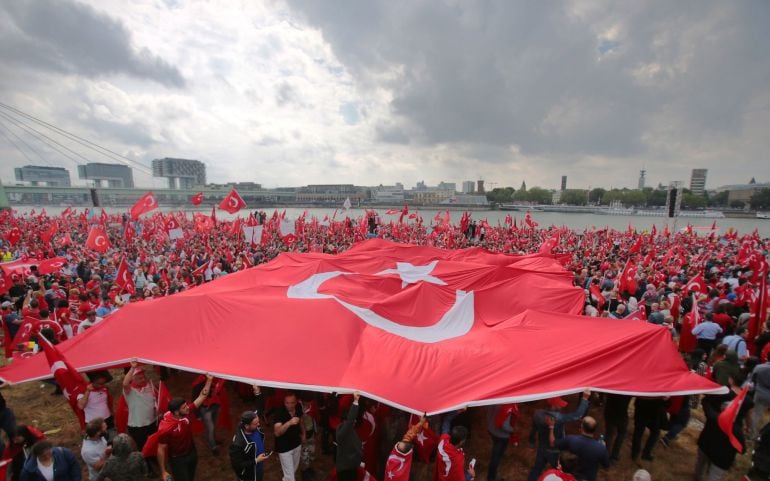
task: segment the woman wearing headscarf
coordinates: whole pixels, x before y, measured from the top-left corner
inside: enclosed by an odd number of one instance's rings
[[[110,457],[106,461],[102,469],[96,478],[96,481],[103,481],[108,479],[111,481],[134,481],[143,479],[146,475],[147,471],[146,464],[141,454],[135,450],[131,438],[126,434],[119,434],[112,440],[112,452]]]

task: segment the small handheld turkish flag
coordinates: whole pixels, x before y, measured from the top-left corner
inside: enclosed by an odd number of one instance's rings
[[[704,280],[702,275],[699,273],[691,279],[685,286],[685,292],[697,291],[698,292],[704,294],[708,292],[708,288]]]
[[[62,257],[56,257],[42,260],[38,266],[38,273],[43,275],[52,273],[57,272],[63,268],[67,263],[66,258]]]
[[[22,235],[21,230],[17,227],[13,227],[6,235],[6,239],[10,244],[11,246],[15,246],[16,243],[21,239]]]
[[[735,433],[736,429],[741,430],[740,426],[736,426],[736,422],[740,410],[749,388],[747,384],[743,389],[718,416],[718,425],[722,431],[726,434],[733,448],[740,453],[743,453],[745,448],[744,441],[738,438]]]
[[[152,211],[158,207],[157,201],[152,192],[148,192],[140,198],[131,208],[130,211],[131,219],[134,220],[138,219],[142,214]]]
[[[232,189],[224,198],[219,205],[219,209],[224,210],[231,214],[238,212],[241,209],[247,207],[245,202],[235,189]]]
[[[120,263],[116,274],[115,283],[123,289],[130,294],[135,294],[135,287],[133,279],[129,271],[128,270],[128,266],[124,257]]]
[[[191,203],[196,206],[200,205],[202,203],[203,199],[203,194],[204,193],[200,192],[191,197]]]
[[[166,221],[165,226],[166,230],[171,240],[184,238],[183,232],[177,219],[172,216]]]
[[[86,242],[86,246],[101,253],[105,253],[110,246],[110,242],[108,236],[104,227],[100,225],[96,225],[91,228]]]

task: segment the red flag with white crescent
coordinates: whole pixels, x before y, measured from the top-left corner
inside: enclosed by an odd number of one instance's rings
[[[38,264],[38,272],[41,274],[49,274],[57,272],[61,270],[67,263],[66,258],[62,257],[55,257],[53,258],[45,259]]]
[[[124,237],[126,241],[126,242],[130,244],[136,235],[136,231],[134,227],[130,223],[126,223],[124,230]]]
[[[6,239],[10,244],[11,246],[15,246],[21,238],[22,234],[21,230],[17,227],[13,227],[6,235]]]
[[[312,384],[327,392],[357,391],[414,413],[440,413],[466,406],[515,403],[581,392],[586,386],[628,394],[721,392],[723,388],[687,370],[666,331],[642,322],[608,322],[604,319],[579,316],[585,301],[583,290],[573,287],[573,277],[550,255],[511,256],[478,249],[448,250],[369,239],[333,256],[314,253],[281,253],[269,263],[234,273],[195,288],[192,295],[174,295],[115,311],[107,322],[85,332],[83,341],[63,343],[61,349],[76,368],[116,367],[131,359],[146,360],[195,372],[211,372],[221,376],[295,390]],[[201,356],[201,352],[244,352],[253,347],[253,339],[242,334],[261,322],[247,304],[281,320],[271,324],[271,342],[260,346],[261,359],[258,367],[232,356]],[[44,359],[34,358],[0,368],[0,378],[11,383],[40,379],[48,370]],[[317,340],[330,332],[346,342],[346,350],[331,349]],[[174,349],[169,349],[169,338],[157,335],[159,318],[174,335]],[[637,349],[616,349],[619,337],[632,338]],[[555,339],[570,339],[570,350],[553,348]],[[536,356],[521,356],[525,352],[549,352],[549,364]],[[376,362],[383,349],[399,363]],[[300,358],[282,355],[289,349],[305,353]],[[580,369],[552,369],[556,365],[580,365]],[[501,376],[499,367],[517,365]],[[543,307],[543,293],[547,291],[547,306]],[[638,376],[642,366],[646,376]]]
[[[203,194],[204,193],[200,192],[191,197],[191,203],[196,206],[200,205],[203,201]]]
[[[128,269],[128,266],[125,257],[120,262],[116,275],[115,283],[127,292],[133,295],[136,293],[135,289],[135,285],[131,274]]]
[[[61,388],[65,397],[73,410],[81,425],[81,429],[85,427],[84,413],[77,405],[77,395],[85,393],[87,384],[81,374],[74,369],[57,347],[52,345],[44,336],[38,336],[38,342],[42,347],[54,378]]]
[[[395,446],[386,461],[385,474],[385,479],[389,481],[409,481],[410,472],[412,464],[414,450],[410,449],[407,453],[402,453]]]
[[[96,225],[91,227],[88,237],[86,241],[86,246],[92,249],[102,253],[106,252],[111,245],[105,228],[101,225]]]
[[[247,207],[245,202],[235,189],[232,189],[223,199],[219,205],[219,209],[224,210],[228,213],[233,214],[237,212],[243,208]]]
[[[52,239],[55,234],[59,232],[58,223],[54,221],[51,224],[48,229],[41,233],[40,237],[45,243],[49,243]]]
[[[138,219],[141,215],[151,211],[158,208],[157,200],[152,192],[148,192],[140,198],[131,208],[130,211],[131,219],[134,220]]]
[[[718,424],[720,428],[727,436],[732,446],[737,452],[742,453],[744,452],[744,446],[735,434],[735,429],[742,429],[742,426],[736,426],[735,424],[742,404],[746,396],[750,386],[746,385],[742,390],[738,396],[733,399],[730,403],[718,416]]]
[[[698,292],[704,294],[708,293],[708,288],[704,280],[702,275],[699,273],[691,279],[685,286],[685,292],[697,291]]]

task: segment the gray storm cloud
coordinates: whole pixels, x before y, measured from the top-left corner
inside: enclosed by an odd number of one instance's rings
[[[616,157],[643,155],[650,150],[649,137],[663,119],[668,119],[681,141],[697,142],[705,136],[740,132],[744,115],[759,95],[766,93],[770,71],[770,3],[760,1],[732,2],[710,1],[598,3],[584,12],[574,12],[581,2],[478,1],[474,2],[396,1],[386,0],[317,2],[310,0],[288,0],[294,9],[303,14],[308,23],[320,29],[342,62],[360,78],[374,81],[387,71],[400,71],[397,81],[387,87],[394,93],[390,111],[408,128],[396,124],[377,130],[383,142],[406,141],[406,136],[393,136],[393,132],[405,132],[426,144],[459,142],[517,146],[524,154],[549,155],[600,155]]]
[[[132,45],[131,35],[122,23],[84,4],[66,0],[37,0],[33,1],[11,0],[0,4],[0,60],[7,65],[20,65],[31,68],[90,77],[117,74],[124,74],[139,78],[151,80],[170,87],[184,87],[185,81],[180,72],[173,66],[145,48],[137,48]]]

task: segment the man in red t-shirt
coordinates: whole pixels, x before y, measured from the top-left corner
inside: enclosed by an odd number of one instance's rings
[[[40,307],[39,309],[40,303],[39,299],[34,297],[32,289],[28,289],[27,293],[23,302],[23,306],[21,312],[22,318],[27,318],[40,319]]]
[[[187,403],[183,398],[173,398],[168,405],[168,409],[160,423],[158,430],[157,460],[161,469],[161,479],[165,480],[171,478],[175,481],[194,481],[197,462],[197,455],[193,440],[191,426],[191,413],[203,404],[209,394],[213,377],[207,374],[205,384],[199,395],[192,403]]]

